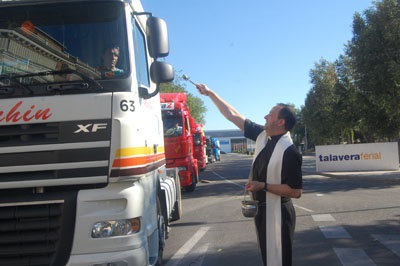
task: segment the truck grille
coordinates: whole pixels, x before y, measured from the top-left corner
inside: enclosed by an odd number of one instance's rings
[[[9,146],[30,145],[34,144],[55,143],[59,142],[59,123],[44,123],[40,124],[27,124],[7,126],[2,126],[0,133],[0,147]]]
[[[62,223],[63,203],[53,203],[51,204],[44,204],[21,206],[12,206],[0,207],[0,265],[51,265],[55,259],[58,243],[60,239],[60,228]]]
[[[0,189],[67,185],[88,184],[104,184],[108,182],[111,130],[111,119],[97,119],[88,121],[69,121],[50,123],[43,123],[0,126]],[[91,125],[101,125],[93,130]],[[30,182],[24,184],[20,181]]]

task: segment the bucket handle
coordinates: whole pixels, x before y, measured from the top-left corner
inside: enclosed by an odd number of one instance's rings
[[[243,201],[246,201],[246,195],[248,195],[251,200],[250,196],[250,192],[245,190],[244,188],[243,199]],[[246,193],[247,192],[249,193]]]

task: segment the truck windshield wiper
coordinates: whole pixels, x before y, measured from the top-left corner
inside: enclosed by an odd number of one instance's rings
[[[0,86],[0,95],[9,95],[13,94],[15,90],[14,89],[12,86],[8,86],[8,85],[6,86]]]
[[[0,75],[0,80],[7,80],[13,81],[31,91],[28,87],[24,86],[20,83],[16,81],[16,79],[21,78],[32,77],[45,76],[54,75],[73,74],[77,75],[89,84],[97,88],[98,89],[103,89],[102,85],[97,81],[93,79],[85,74],[75,70],[71,69],[64,69],[66,70],[47,71],[18,75]],[[80,87],[84,88],[87,86],[81,86]]]
[[[26,90],[30,93],[28,94],[33,94],[33,90],[32,90],[27,86],[18,81],[11,77],[3,78],[0,75],[0,80],[3,79],[8,79],[10,82],[10,84],[4,85],[0,85],[0,95],[10,95],[14,93],[16,87]]]
[[[47,85],[47,90],[50,91],[61,91],[70,90],[83,89],[87,89],[89,88],[89,84],[84,82],[72,82],[68,83],[59,83]]]

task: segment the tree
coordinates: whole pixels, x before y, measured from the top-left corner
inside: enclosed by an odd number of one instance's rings
[[[359,89],[359,98],[363,101],[364,125],[368,132],[374,132],[376,138],[385,138],[394,140],[398,140],[400,128],[400,11],[399,6],[396,0],[383,0],[380,2],[375,2],[373,7],[365,11],[363,16],[357,12],[353,20],[353,38],[349,43],[346,52],[351,60],[355,71],[354,74],[355,81]]]
[[[295,108],[294,105],[292,105],[295,110],[296,114],[296,123],[293,128],[292,130],[293,140],[295,145],[298,146],[302,144],[304,144],[305,132],[305,127],[303,117],[303,113],[302,113],[304,106],[303,106],[299,109],[300,108]]]
[[[307,127],[308,135],[309,133],[315,144],[331,144],[340,142],[341,130],[337,122],[338,113],[335,107],[337,103],[337,97],[334,90],[337,79],[336,71],[334,63],[329,62],[322,58],[319,63],[315,63],[315,67],[310,72],[312,87],[307,95],[303,112],[304,122]]]
[[[349,143],[353,143],[358,140],[354,139],[356,138],[361,142],[365,142],[369,135],[364,124],[365,120],[363,119],[365,111],[366,104],[359,92],[359,89],[354,79],[355,73],[351,63],[351,59],[346,56],[342,55],[335,61],[337,77],[337,81],[334,88],[334,92],[337,98],[337,100],[334,108],[337,112],[337,122],[342,130],[342,137]],[[356,137],[361,134],[364,137]]]
[[[185,86],[182,82],[182,80],[180,77],[176,76],[173,82],[165,83],[161,84],[160,92],[162,93],[175,92],[182,92],[186,93],[187,97],[187,103],[189,107],[191,115],[194,119],[196,123],[204,125],[206,122],[204,117],[207,110],[202,99],[196,96],[189,92],[188,93]]]

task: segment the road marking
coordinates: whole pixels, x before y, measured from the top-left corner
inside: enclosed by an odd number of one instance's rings
[[[317,215],[312,215],[313,220],[317,222],[320,221],[336,221],[334,217],[332,215],[328,214],[319,214]]]
[[[325,195],[323,194],[316,194],[317,197],[321,197]]]
[[[304,210],[308,212],[313,212],[315,211],[302,207],[295,204],[293,204],[294,207]]]
[[[351,238],[351,237],[345,229],[341,226],[319,226],[320,229],[326,238]]]
[[[400,235],[392,235],[376,234],[372,234],[372,237],[379,241],[381,243],[389,249],[398,256],[400,257]]]
[[[376,265],[367,255],[362,249],[341,248],[333,248],[336,254],[341,262],[343,266],[376,266]]]
[[[192,266],[202,266],[205,255],[207,253],[209,245],[209,243],[207,243],[202,246],[189,254],[185,256],[185,258],[180,262],[178,266],[180,265],[185,266],[189,265]]]
[[[175,266],[179,265],[179,264],[186,255],[186,254],[192,250],[192,249],[196,244],[205,234],[210,228],[211,227],[201,227],[182,247],[178,250],[168,262],[165,266]]]
[[[237,186],[238,186],[243,189],[245,187],[232,181],[224,177],[213,171],[212,172],[212,173],[224,180],[228,182]]]

